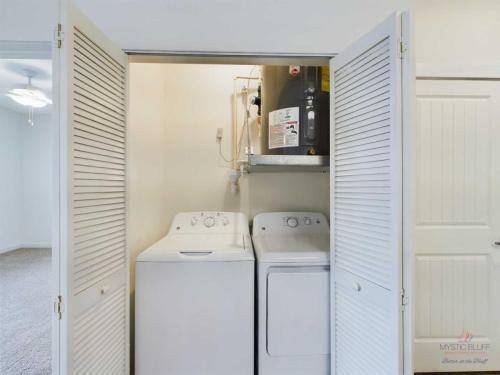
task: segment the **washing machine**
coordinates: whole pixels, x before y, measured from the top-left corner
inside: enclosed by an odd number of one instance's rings
[[[321,213],[305,212],[261,213],[254,218],[252,236],[257,262],[258,331],[258,375],[326,375],[330,373],[329,276],[329,225],[325,216]]]
[[[241,213],[217,212],[189,212],[176,215],[167,236],[140,254],[136,262],[135,323],[135,374],[140,375],[254,375],[254,301],[255,263],[247,217]]]

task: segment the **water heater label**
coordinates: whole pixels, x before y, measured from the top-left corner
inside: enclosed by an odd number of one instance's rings
[[[269,149],[289,147],[295,147],[299,146],[299,107],[292,107],[288,108],[280,109],[269,113]]]

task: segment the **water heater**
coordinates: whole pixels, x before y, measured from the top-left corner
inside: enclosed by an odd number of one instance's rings
[[[312,66],[302,66],[289,69],[286,74],[276,74],[275,81],[278,91],[273,94],[277,97],[269,99],[267,119],[268,135],[266,150],[266,154],[295,155],[329,155],[329,79],[328,68]]]

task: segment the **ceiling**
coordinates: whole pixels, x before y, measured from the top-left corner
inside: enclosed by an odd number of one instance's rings
[[[27,76],[24,70],[28,70],[34,73],[32,80],[32,84],[37,88],[44,92],[47,96],[51,97],[52,85],[52,64],[51,60],[26,59],[0,59],[0,107],[6,108],[21,113],[27,113],[27,108],[15,102],[5,95],[11,88],[23,88],[27,83]],[[35,109],[35,112],[50,113],[52,105],[49,105],[41,109]]]

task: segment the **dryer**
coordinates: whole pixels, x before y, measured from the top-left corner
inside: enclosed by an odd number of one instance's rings
[[[254,219],[252,236],[257,260],[258,334],[258,375],[326,375],[330,373],[329,278],[329,251],[330,245],[328,221],[323,214],[310,212],[259,213]]]
[[[135,334],[135,374],[140,375],[163,374],[190,375],[254,375],[254,257],[247,217],[241,213],[215,212],[191,212],[176,214],[168,235],[139,255],[136,262]]]

